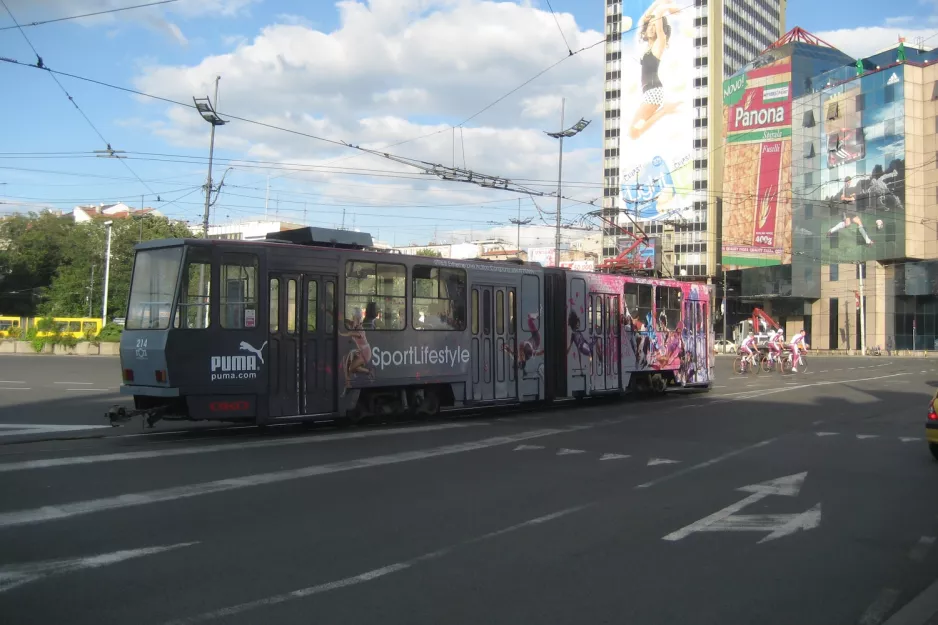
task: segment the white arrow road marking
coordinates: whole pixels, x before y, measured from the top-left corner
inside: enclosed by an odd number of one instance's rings
[[[680,462],[680,461],[668,459],[657,458],[653,458],[648,461],[647,466],[655,466],[665,464],[675,464]]]
[[[815,432],[816,436],[820,437],[829,436],[839,435],[839,433],[833,432]]]
[[[628,455],[610,453],[606,453],[599,459],[602,461],[606,460],[610,460],[625,459],[631,457]]]
[[[923,440],[922,439],[921,437],[899,437],[900,442],[904,443]]]
[[[857,433],[856,438],[862,440],[873,438],[877,438],[879,435],[862,434],[858,434]]]
[[[533,450],[544,449],[544,446],[532,445],[525,445],[523,444],[518,446],[513,450],[516,451]]]
[[[163,546],[119,551],[87,557],[46,561],[27,564],[11,565],[0,568],[0,592],[4,592],[25,584],[50,576],[87,569],[98,568],[132,559],[198,544],[197,542],[189,542]]]
[[[663,537],[663,540],[678,541],[695,532],[711,532],[724,531],[731,532],[752,531],[769,533],[760,543],[777,539],[794,533],[800,530],[809,530],[819,526],[821,518],[821,503],[817,504],[812,508],[802,513],[788,514],[735,515],[742,509],[770,495],[795,497],[799,493],[807,472],[801,473],[742,487],[736,490],[752,493],[749,496],[683,528]]]
[[[556,455],[561,456],[561,455],[580,454],[585,453],[585,450],[571,449],[563,448],[558,451]]]

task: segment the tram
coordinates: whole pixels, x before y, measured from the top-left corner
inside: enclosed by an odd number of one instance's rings
[[[398,254],[374,248],[369,234],[314,227],[272,233],[262,242],[171,238],[137,244],[126,319],[120,347],[122,394],[134,396],[134,410],[115,406],[106,414],[114,425],[141,414],[152,424],[161,419],[212,420],[266,424],[284,419],[357,421],[370,416],[435,415],[443,409],[555,401],[630,392],[664,392],[669,386],[709,389],[712,383],[712,296],[708,285],[610,274],[576,272],[524,262],[443,259]]]

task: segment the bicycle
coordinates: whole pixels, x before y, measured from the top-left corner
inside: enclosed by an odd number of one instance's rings
[[[736,374],[741,375],[754,372],[759,374],[759,364],[756,359],[756,354],[746,355],[739,351],[734,361],[733,369]]]
[[[781,370],[783,374],[788,374],[793,372],[791,350],[786,350],[783,354],[780,364],[781,364]],[[803,373],[807,370],[806,350],[799,350],[798,363],[799,371]]]
[[[768,373],[774,372],[777,367],[781,372],[781,360],[784,356],[781,353],[776,356],[773,352],[769,351],[761,360],[761,367],[763,372]]]

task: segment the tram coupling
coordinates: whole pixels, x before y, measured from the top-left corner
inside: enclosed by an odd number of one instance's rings
[[[149,427],[153,428],[156,422],[161,420],[162,416],[166,409],[162,407],[143,409],[137,409],[127,410],[125,406],[119,405],[114,405],[106,412],[105,417],[109,422],[112,427],[119,427],[138,416],[142,416],[146,421]]]

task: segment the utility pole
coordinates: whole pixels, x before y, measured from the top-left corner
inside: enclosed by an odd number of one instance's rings
[[[722,310],[723,318],[723,340],[728,342],[727,329],[727,316],[728,312],[727,297],[727,273],[724,266],[723,273],[723,312]]]
[[[107,324],[108,293],[109,285],[109,270],[111,250],[112,221],[109,220],[104,223],[107,229],[107,236],[104,279],[102,309],[102,324]]]
[[[860,321],[861,355],[866,355],[866,336],[865,332],[866,328],[865,319],[865,307],[864,284],[863,280],[866,267],[865,263],[859,261],[857,264],[858,271],[860,310]]]
[[[521,257],[520,235],[521,219],[521,198],[519,198],[518,201],[517,231],[516,240],[516,248],[519,260]]]
[[[555,267],[560,267],[561,229],[561,212],[562,190],[562,174],[563,152],[563,142],[564,136],[562,133],[559,138],[559,156],[556,215],[555,238]],[[562,98],[561,115],[561,121],[560,128],[564,129],[565,98]]]
[[[92,263],[91,268],[91,280],[89,292],[89,311],[88,316],[92,318],[93,312],[93,296],[94,292],[95,272],[95,265],[96,264]]]
[[[269,207],[270,177],[268,173],[267,178],[266,186],[265,203],[265,220],[269,219],[269,215],[268,210]]]
[[[204,118],[211,124],[210,141],[210,151],[208,163],[208,170],[205,188],[205,204],[203,218],[203,238],[207,238],[209,225],[210,213],[210,204],[212,188],[212,171],[215,131],[215,127],[224,123],[217,115],[216,111],[218,103],[218,88],[220,77],[216,75],[214,95],[214,105],[209,101],[207,110],[210,114],[208,117],[203,110],[199,109]]]
[[[303,221],[304,225],[308,225],[307,212],[307,204],[308,203],[304,202],[303,215]]]

